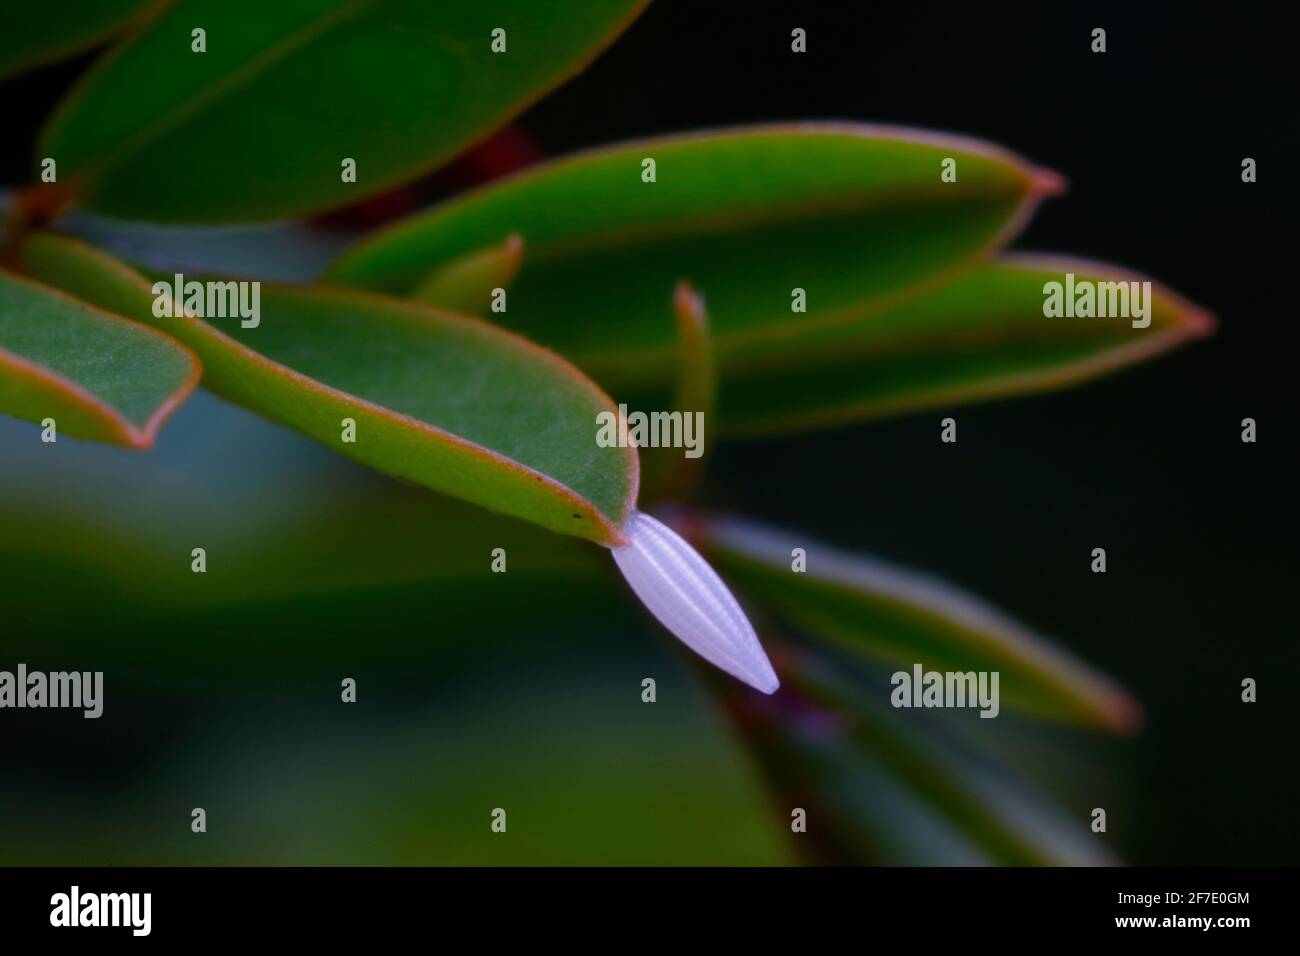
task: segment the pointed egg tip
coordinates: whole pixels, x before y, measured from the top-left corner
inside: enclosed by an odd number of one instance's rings
[[[725,663],[713,662],[722,670],[751,688],[767,695],[772,695],[780,688],[780,682],[765,652],[759,643],[755,634],[748,653],[743,656],[734,657]],[[691,644],[679,635],[675,635],[685,643]],[[752,635],[752,628],[747,628]]]
[[[758,680],[748,680],[747,682],[750,686],[766,695],[772,695],[780,688],[780,684],[779,680],[769,664],[766,675],[761,676]]]

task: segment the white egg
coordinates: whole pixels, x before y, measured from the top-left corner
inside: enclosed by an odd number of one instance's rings
[[[712,567],[678,534],[651,516],[633,510],[623,529],[630,543],[612,551],[614,559],[630,586],[655,617],[688,647],[719,668],[764,693],[771,694],[779,688],[778,679],[746,615]]]

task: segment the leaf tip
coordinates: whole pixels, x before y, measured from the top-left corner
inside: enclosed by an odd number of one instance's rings
[[[1105,728],[1112,733],[1124,736],[1132,736],[1140,730],[1145,720],[1145,710],[1139,702],[1123,690],[1117,690],[1111,696],[1101,713],[1102,723]]]
[[[687,280],[679,280],[674,290],[673,303],[679,334],[684,338],[690,335],[707,334],[707,316],[702,297]]]
[[[1035,167],[1030,170],[1030,184],[1031,192],[1042,198],[1057,196],[1068,191],[1069,181],[1065,176],[1053,170],[1042,167]]]
[[[1211,336],[1218,330],[1218,320],[1214,313],[1200,306],[1190,305],[1181,312],[1178,322],[1190,338],[1203,338]]]

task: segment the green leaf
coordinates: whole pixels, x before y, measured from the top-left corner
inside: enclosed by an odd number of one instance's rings
[[[708,301],[713,339],[721,362],[754,342],[781,343],[809,328],[853,321],[964,267],[1014,234],[1041,197],[1059,187],[1059,179],[985,143],[881,127],[808,123],[746,128],[621,144],[564,158],[485,187],[382,232],[345,254],[327,273],[334,280],[408,295],[432,271],[518,231],[529,247],[501,322],[565,354],[601,378],[607,373],[623,382],[662,385],[674,376],[678,349],[668,306],[677,281],[687,278]],[[945,184],[940,177],[945,156],[957,159],[958,181]],[[807,312],[792,312],[794,288],[806,290]],[[655,182],[643,182],[643,159],[655,160]]]
[[[149,447],[162,423],[194,389],[200,376],[200,365],[190,350],[158,332],[82,302],[56,290],[0,271],[0,412],[39,423],[48,417],[56,422],[56,435],[65,435],[140,448]]]
[[[931,577],[866,556],[848,554],[807,539],[736,519],[700,517],[690,525],[694,539],[744,595],[810,634],[851,650],[910,667],[918,662],[927,670],[1000,672],[1000,700],[1034,715],[1130,733],[1140,721],[1140,708],[1127,693],[1103,675],[974,596]],[[798,573],[791,568],[794,548],[804,549],[807,570]]]
[[[120,28],[136,14],[150,6],[150,0],[61,0],[51,5],[17,2],[6,4],[0,15],[0,79],[73,55],[102,41]]]
[[[1134,328],[1127,318],[1045,318],[1043,284],[1063,281],[1067,272],[1091,281],[1149,281],[1145,277],[1106,264],[1036,255],[1014,255],[981,266],[932,293],[850,325],[802,334],[780,348],[735,355],[725,367],[719,427],[730,434],[762,433],[830,425],[964,403],[1069,387],[1143,361],[1212,333],[1215,318],[1158,283],[1151,284],[1151,322],[1147,328]],[[599,370],[601,383],[625,395],[636,376],[626,355],[619,367]]]
[[[643,499],[686,499],[702,480],[709,442],[705,440],[705,431],[715,419],[717,376],[707,310],[703,299],[687,281],[677,284],[673,298],[678,344],[678,369],[670,410],[681,412],[683,416],[698,416],[699,428],[691,430],[697,445],[690,458],[680,447],[640,447]]]
[[[508,288],[521,266],[524,249],[523,237],[512,233],[502,244],[471,252],[436,270],[411,292],[411,297],[433,306],[472,315],[489,315],[494,288]]]
[[[78,182],[81,202],[95,211],[124,218],[176,222],[257,221],[291,216],[360,199],[434,167],[495,129],[581,68],[628,25],[649,0],[596,0],[560,5],[515,0],[486,4],[472,0],[316,0],[260,4],[255,11],[227,0],[189,0],[172,8],[96,66],[58,110],[40,139],[40,155],[57,158],[61,176]],[[492,30],[507,30],[507,53],[492,53]],[[206,52],[193,52],[192,29],[205,29]],[[342,181],[344,159],[356,160],[356,182]]]
[[[488,682],[446,680],[444,668],[457,662],[447,654],[399,683],[385,682],[367,666],[362,701],[400,701],[354,717],[347,707],[313,707],[308,684],[295,686],[292,668],[261,694],[266,706],[250,707],[227,693],[231,682],[198,688],[192,697],[204,701],[202,719],[185,726],[186,747],[176,747],[174,735],[144,734],[127,758],[132,772],[92,769],[93,781],[113,781],[113,800],[96,799],[93,784],[78,791],[83,796],[54,799],[43,773],[9,774],[0,806],[23,810],[23,827],[8,825],[0,849],[0,865],[264,865],[589,866],[780,865],[790,863],[789,842],[775,825],[760,784],[696,686],[660,674],[660,694],[673,694],[672,707],[627,707],[619,681],[603,677],[629,666],[623,659],[600,660],[608,635],[599,633],[574,655]],[[168,808],[181,807],[196,790],[214,815],[220,811],[226,835],[222,840],[195,840],[187,828],[168,827]],[[107,705],[149,716],[175,713],[174,696],[130,696],[125,689]],[[482,822],[504,801],[509,813],[509,834],[528,833],[527,838],[503,839]],[[514,661],[520,634],[487,641],[477,652]],[[601,680],[581,670],[596,657]],[[254,653],[244,659],[247,670],[259,667]],[[404,700],[414,679],[419,696]]]
[[[684,281],[678,284],[674,294],[674,303],[679,353],[679,364],[673,408],[687,412],[699,412],[711,420],[716,399],[717,377],[707,310],[703,299],[689,283]]]
[[[161,505],[143,520],[107,504],[106,515],[69,514],[67,495],[58,483],[45,500],[35,495],[0,499],[0,608],[25,627],[0,634],[0,657],[19,661],[37,654],[74,660],[80,654],[148,676],[153,683],[219,682],[237,672],[250,682],[279,683],[287,666],[298,677],[328,675],[364,656],[368,670],[404,673],[427,666],[447,678],[453,667],[502,668],[502,659],[482,656],[485,642],[497,642],[544,660],[583,635],[638,626],[640,619],[600,548],[412,486],[347,481],[322,494],[301,490],[319,478],[320,463],[314,455],[298,469],[298,485],[273,483],[296,474],[294,468],[268,474],[264,460],[242,457],[225,469],[227,486],[244,476],[278,490],[251,509],[234,503],[232,494],[196,488],[182,473],[140,484],[143,493],[160,484],[183,490],[178,501],[151,495]],[[50,607],[42,583],[53,579],[75,591],[80,600]],[[197,542],[208,550],[208,574],[192,574],[190,550]],[[494,547],[507,551],[509,576],[487,573]],[[427,623],[434,607],[438,626],[375,627],[375,620]],[[229,433],[209,445],[228,456]],[[247,426],[238,432],[241,445],[250,442]],[[528,650],[517,647],[521,633],[528,635]],[[212,468],[210,454],[197,457]]]
[[[382,471],[558,531],[610,545],[622,543],[622,524],[636,499],[639,471],[635,449],[603,448],[596,445],[597,413],[615,410],[612,401],[568,363],[525,340],[480,321],[373,294],[338,289],[261,286],[261,324],[245,329],[239,319],[153,318],[156,286],[115,260],[78,242],[46,236],[29,241],[23,251],[28,269],[89,299],[147,320],[190,345],[205,361],[205,382],[213,391]],[[343,442],[343,419],[356,421],[356,442]]]
[[[752,749],[782,805],[806,807],[810,820],[806,837],[816,862],[857,865],[1105,865],[1117,862],[1080,823],[1076,823],[1007,767],[995,763],[930,719],[903,719],[901,713],[850,693],[815,660],[802,655],[787,660],[785,692],[800,694],[797,707],[781,711],[779,702],[740,698],[730,691],[728,702],[745,743]]]

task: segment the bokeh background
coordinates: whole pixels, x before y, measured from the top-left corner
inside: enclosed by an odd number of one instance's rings
[[[1045,204],[1017,246],[1118,261],[1161,280],[1219,315],[1219,334],[1154,362],[1067,392],[956,409],[960,443],[940,445],[937,413],[719,448],[700,501],[944,575],[1050,635],[1126,685],[1147,709],[1142,733],[1117,739],[1002,718],[960,727],[1079,822],[1097,805],[1109,810],[1105,848],[1128,863],[1285,864],[1298,860],[1295,687],[1300,665],[1294,620],[1295,378],[1292,370],[1295,64],[1282,54],[1283,4],[814,4],[657,2],[585,73],[544,100],[466,161],[382,200],[323,219],[281,259],[303,267],[356,230],[532,160],[623,138],[748,121],[800,118],[864,119],[949,130],[991,139],[1070,177],[1070,192]],[[73,712],[0,712],[0,863],[788,863],[807,859],[788,832],[788,804],[770,788],[698,669],[628,596],[600,549],[549,535],[369,473],[305,439],[201,392],[175,416],[147,455],[73,441],[40,446],[35,425],[0,419],[0,668],[105,670],[108,701],[97,722]],[[25,180],[34,130],[85,60],[0,85],[6,136],[0,166],[6,186]],[[227,256],[253,256],[284,237],[229,235],[186,243]],[[507,575],[484,574],[491,547],[509,551]],[[791,27],[808,30],[809,53],[789,55]],[[1089,551],[1107,547],[1109,573],[1089,574]],[[491,808],[508,809],[509,835],[490,834]],[[208,575],[189,574],[189,552],[207,548]],[[209,833],[190,834],[190,808],[207,809]],[[358,680],[358,704],[339,703],[341,678]],[[1240,183],[1242,157],[1258,159],[1259,183]],[[1088,52],[1090,30],[1108,29],[1108,53]],[[1238,440],[1244,416],[1260,422],[1257,445]],[[1259,681],[1259,703],[1240,703],[1241,678]],[[658,704],[640,703],[640,680],[658,680]]]

